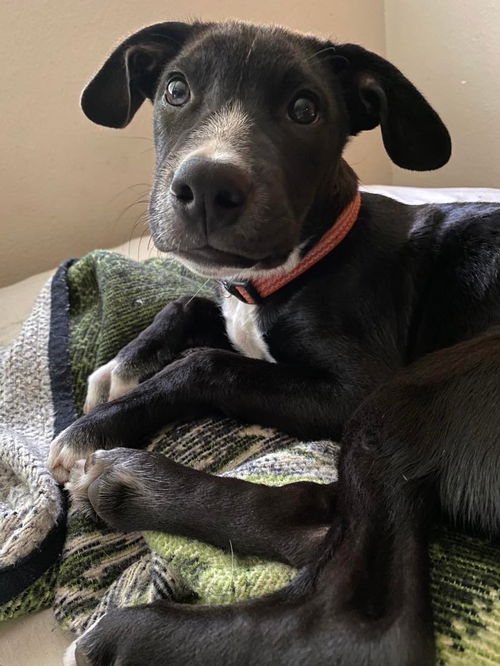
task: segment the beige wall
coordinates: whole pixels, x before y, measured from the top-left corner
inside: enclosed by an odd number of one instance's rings
[[[453,154],[449,164],[437,171],[417,174],[393,167],[393,184],[428,186],[469,186],[500,187],[500,0],[386,0],[386,53],[423,92],[435,106],[450,130],[453,142]]]
[[[146,193],[151,177],[153,155],[150,138],[150,108],[145,106],[130,127],[123,131],[106,130],[90,124],[79,110],[79,92],[113,46],[123,37],[146,24],[169,19],[188,18],[180,12],[172,13],[172,5],[156,0],[91,0],[68,2],[61,0],[3,0],[0,4],[0,40],[1,84],[0,113],[1,241],[0,286],[52,266],[70,256],[78,256],[92,248],[110,246],[140,233],[143,227],[133,227],[146,204],[125,208]],[[191,0],[188,5],[190,17],[217,19],[231,17],[262,22],[281,22],[298,29],[360,42],[379,52],[384,50],[383,0],[290,0],[286,3],[260,0]],[[365,181],[389,181],[390,164],[382,157],[378,136],[362,138],[350,153],[352,162]]]
[[[500,89],[498,74],[500,67],[500,0],[323,0],[276,2],[261,0],[191,0],[188,15],[172,14],[160,0],[88,0],[70,3],[59,0],[3,0],[0,4],[1,95],[0,100],[0,173],[2,192],[0,226],[0,286],[52,266],[70,256],[78,256],[92,248],[111,246],[146,231],[143,219],[144,202],[151,179],[153,157],[150,136],[150,108],[145,106],[130,127],[123,131],[108,130],[92,125],[79,110],[78,102],[81,89],[116,42],[140,26],[157,21],[195,17],[211,19],[238,18],[260,22],[277,22],[344,41],[357,41],[391,59],[420,87],[448,124],[455,145],[451,163],[437,172],[418,174],[393,167],[383,151],[378,131],[355,139],[348,151],[348,158],[364,182],[441,186],[474,185],[500,187]]]

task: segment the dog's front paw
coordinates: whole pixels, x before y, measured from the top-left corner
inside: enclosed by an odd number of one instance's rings
[[[62,666],[92,666],[92,664],[98,662],[92,662],[80,648],[77,653],[78,643],[83,644],[85,636],[91,633],[98,624],[102,618],[100,618],[91,624],[78,639],[74,640],[69,646],[64,653]]]
[[[119,360],[119,358],[115,358],[110,361],[96,370],[88,377],[86,398],[83,410],[85,415],[98,405],[118,398],[128,393],[139,384],[139,375],[127,369],[124,363]]]
[[[74,503],[83,512],[97,515],[114,528],[120,531],[130,531],[137,528],[137,524],[151,503],[147,498],[148,490],[145,476],[155,472],[149,468],[148,453],[121,447],[108,450],[97,450],[86,459],[76,461],[71,470],[68,481],[65,486],[70,493]]]
[[[49,455],[47,463],[49,469],[58,483],[63,484],[68,480],[71,469],[78,459],[84,458],[95,448],[92,444],[91,439],[86,436],[85,432],[79,429],[76,422],[61,432],[52,442],[50,446]]]
[[[70,471],[77,461],[88,456],[97,449],[111,448],[120,443],[108,433],[112,428],[105,428],[105,419],[94,414],[80,418],[60,433],[51,443],[48,460],[48,468],[59,483],[66,483],[69,478]]]
[[[141,623],[141,608],[125,608],[111,610],[95,622],[78,638],[69,646],[64,655],[63,666],[108,666],[122,664],[151,664],[152,661],[147,653],[149,645],[142,643],[147,635],[147,627]],[[160,663],[165,664],[170,660],[164,661],[164,654]]]

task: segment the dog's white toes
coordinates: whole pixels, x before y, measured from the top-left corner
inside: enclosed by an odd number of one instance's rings
[[[140,384],[136,378],[123,379],[119,374],[120,366],[118,366],[111,372],[111,384],[109,392],[109,400],[114,400],[128,393]]]
[[[76,658],[75,655],[77,640],[74,640],[66,650],[64,654],[63,659],[62,666],[77,666]]]
[[[110,361],[93,372],[89,377],[87,381],[88,386],[86,398],[83,410],[86,414],[99,404],[116,399],[126,394],[138,385],[138,380],[132,377],[127,379],[121,377],[122,367],[119,361],[115,358]]]
[[[96,370],[88,377],[87,384],[87,391],[85,403],[83,409],[84,413],[88,413],[97,405],[107,401],[109,397],[111,385],[112,372],[118,364],[117,360],[113,359]]]
[[[62,485],[66,483],[69,477],[69,472],[66,468],[61,465],[59,465],[51,469],[52,475],[58,484]]]
[[[70,471],[69,478],[64,487],[71,493],[73,500],[77,501],[86,500],[88,497],[88,489],[92,482],[96,480],[105,470],[111,462],[108,458],[109,451],[101,450],[97,450],[86,459],[77,460]]]
[[[65,433],[70,429],[66,428],[53,440],[50,446],[49,454],[47,463],[49,468],[53,468],[59,464],[59,457],[64,444],[63,440],[64,440]]]
[[[60,483],[65,483],[69,477],[69,471],[77,459],[81,457],[81,453],[78,454],[70,448],[66,442],[68,433],[71,427],[71,425],[58,435],[51,443],[47,464],[49,469],[56,480]]]
[[[51,443],[47,464],[49,469],[56,480],[61,484],[66,483],[69,478],[70,471],[78,460],[90,454],[94,448],[91,445],[83,446],[77,441],[73,441],[71,434],[75,426],[71,425],[60,433]]]
[[[85,459],[80,459],[75,462],[69,473],[69,477],[64,487],[69,491],[74,498],[81,498],[80,496],[84,494],[89,484],[85,480]]]
[[[100,617],[90,625],[82,634],[78,639],[74,640],[66,650],[63,657],[63,661],[62,666],[78,666],[76,660],[76,655],[75,655],[77,644],[84,636],[95,628],[102,618]]]

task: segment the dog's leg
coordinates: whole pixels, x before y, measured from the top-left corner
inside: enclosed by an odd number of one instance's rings
[[[328,664],[343,666],[431,666],[435,663],[431,618],[427,613],[417,621],[400,606],[402,598],[391,589],[393,599],[383,598],[390,610],[386,616],[369,614],[355,596],[362,596],[367,587],[353,584],[358,573],[354,564],[361,565],[356,552],[347,552],[347,546],[354,544],[346,542],[346,549],[338,552],[344,561],[333,560],[322,572],[322,576],[313,581],[304,574],[294,585],[270,597],[231,606],[210,608],[158,602],[152,605],[116,610],[104,616],[96,627],[70,648],[79,666],[107,666],[111,664],[162,666],[166,663],[173,666],[235,665],[256,666],[321,666]],[[396,560],[401,567],[408,564],[402,557]],[[412,577],[414,570],[407,567],[405,572]],[[67,661],[67,666],[74,666],[74,662]],[[400,575],[395,582],[403,582]],[[354,562],[348,561],[354,554]]]
[[[362,425],[349,438],[350,455],[343,458],[340,471],[341,496],[337,514],[318,558],[290,586],[268,597],[231,606],[209,608],[161,602],[152,605],[114,611],[105,616],[94,629],[76,643],[76,663],[100,666],[111,663],[162,665],[167,655],[169,665],[204,664],[262,666],[317,666],[334,663],[340,666],[429,666],[434,663],[433,633],[427,583],[426,547],[420,530],[426,506],[421,493],[400,481],[399,487],[385,488],[386,482],[392,480],[388,462],[379,453],[379,442],[374,439],[370,426]],[[252,521],[249,508],[243,519]]]
[[[304,438],[337,438],[348,415],[373,381],[357,372],[349,380],[349,386],[340,378],[330,376],[324,371],[307,367],[271,363],[242,356],[236,353],[218,349],[202,349],[191,352],[185,357],[174,362],[121,398],[100,405],[67,428],[52,444],[49,463],[59,481],[67,481],[69,470],[78,459],[84,458],[95,450],[124,446],[140,448],[150,441],[152,436],[173,420],[186,419],[190,420],[214,414],[222,414],[248,422],[274,427]]]
[[[370,396],[350,421],[343,440],[333,526],[324,543],[324,551],[291,586],[266,598],[229,607],[204,608],[162,603],[110,612],[76,647],[77,663],[95,666],[112,662],[163,664],[167,654],[171,664],[206,664],[291,665],[336,663],[340,666],[364,664],[368,666],[425,666],[435,663],[426,548],[426,532],[435,512],[443,508],[456,519],[495,535],[500,535],[500,443],[498,437],[500,430],[500,332],[492,333],[423,358]]]
[[[232,348],[226,334],[225,323],[217,303],[208,299],[196,297],[183,297],[169,304],[158,313],[150,326],[121,350],[116,357],[96,370],[88,379],[88,387],[84,410],[85,415],[103,403],[126,395],[141,383],[161,370],[187,349],[202,346],[228,350]],[[100,447],[82,445],[76,458],[65,446],[68,433],[66,429],[53,440],[50,450],[48,464],[57,480],[62,483],[68,479],[68,470],[76,459],[83,457]],[[117,445],[119,441],[114,443],[103,441],[102,447]]]
[[[103,617],[96,627],[76,643],[76,662],[90,666],[103,666],[114,663],[160,666],[167,663],[173,666],[215,664],[222,666],[241,664],[248,666],[322,666],[327,663],[343,666],[432,666],[435,659],[431,610],[428,596],[426,554],[415,533],[407,527],[403,534],[397,533],[391,541],[378,522],[368,525],[371,513],[364,516],[361,524],[341,536],[332,531],[330,539],[331,552],[325,551],[320,567],[304,571],[289,587],[261,599],[228,606],[208,607],[160,602],[147,606],[115,610]]]
[[[233,548],[236,552],[259,555],[283,561],[299,568],[312,559],[328,530],[334,514],[335,496],[335,484],[326,485],[306,482],[293,483],[280,487],[272,487],[227,477],[218,477],[177,464],[158,454],[121,448],[95,452],[85,463],[81,460],[72,470],[68,486],[74,500],[90,504],[93,510],[110,525],[120,531],[149,530],[163,531],[200,539],[226,549]]]
[[[128,344],[110,361],[93,372],[88,379],[88,389],[84,409],[86,414],[98,404],[121,397],[137,386],[141,382],[155,374],[175,359],[181,352],[192,347],[212,347],[226,349],[231,349],[225,330],[224,320],[217,304],[209,299],[197,297],[183,297],[169,304],[158,313],[151,324],[136,338]]]

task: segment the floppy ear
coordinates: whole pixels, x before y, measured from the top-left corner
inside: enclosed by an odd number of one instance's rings
[[[162,68],[181,48],[195,27],[188,24],[177,22],[167,22],[150,26],[132,35],[116,48],[84,90],[81,99],[82,108],[87,117],[95,123],[109,127],[121,128],[127,125],[146,98],[153,99]]]
[[[438,115],[411,82],[393,65],[381,57],[355,44],[335,45],[335,56],[339,56],[347,61],[337,73],[344,90],[345,99],[351,123],[350,133],[354,135],[361,131],[371,129],[380,124],[384,145],[388,154],[394,163],[403,168],[414,170],[431,170],[441,167],[449,160],[451,153],[451,141],[448,131]]]

